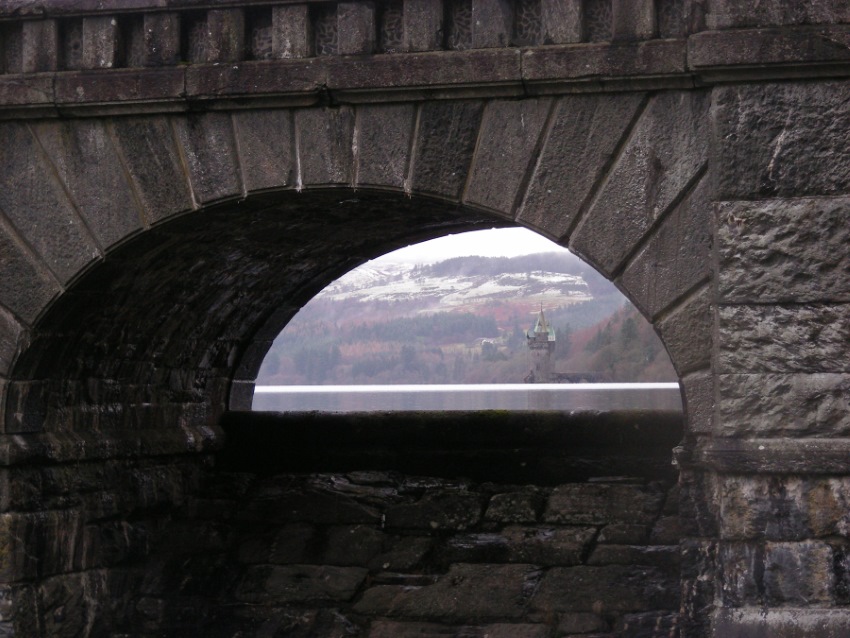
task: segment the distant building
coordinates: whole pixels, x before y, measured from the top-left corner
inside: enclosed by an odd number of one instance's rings
[[[524,379],[529,383],[549,383],[553,381],[552,366],[552,354],[554,350],[556,338],[555,329],[546,321],[542,305],[534,327],[526,333],[528,347],[530,354],[531,369]]]

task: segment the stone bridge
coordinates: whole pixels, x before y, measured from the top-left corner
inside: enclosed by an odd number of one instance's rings
[[[833,637],[850,635],[850,85],[850,8],[841,0],[350,0],[1,0],[0,10],[0,527],[0,634],[19,637],[217,635],[212,629],[177,630],[161,624],[169,598],[162,571],[204,580],[186,557],[159,549],[180,536],[214,538],[216,501],[235,492],[209,487],[212,458],[223,443],[222,419],[250,408],[254,378],[273,337],[311,296],[353,266],[400,246],[458,231],[504,225],[522,225],[569,247],[617,284],[656,327],[680,376],[686,412],[685,437],[675,451],[680,495],[680,634],[684,637]],[[546,637],[581,632],[545,613],[534,621]],[[352,624],[323,633],[278,635],[358,635]]]

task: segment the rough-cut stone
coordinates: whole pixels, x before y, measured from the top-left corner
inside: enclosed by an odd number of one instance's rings
[[[308,602],[341,602],[351,600],[367,576],[369,570],[358,567],[344,567],[304,565],[292,566],[259,566],[249,567],[236,589],[236,599],[243,602],[260,603],[279,605]]]
[[[118,39],[119,35],[117,21],[111,16],[104,17],[88,17],[83,19],[82,35],[82,69],[108,69],[116,65],[118,50]]]
[[[391,528],[450,529],[462,530],[477,523],[481,516],[482,510],[481,499],[479,495],[462,491],[437,491],[426,494],[421,500],[414,503],[390,506],[386,512],[386,527]]]
[[[472,48],[483,48],[504,47],[509,45],[511,41],[513,12],[510,0],[471,0],[472,9],[471,24],[472,34]]]
[[[850,242],[847,219],[850,214],[850,199],[813,198],[786,201],[772,200],[757,202],[722,202],[716,208],[716,240],[718,256],[718,293],[721,302],[742,303],[850,301],[850,260],[845,249]]]
[[[75,510],[41,512],[29,514],[12,513],[0,514],[0,542],[2,546],[0,553],[0,575],[5,582],[38,578],[73,571],[83,534],[81,512]]]
[[[415,114],[415,107],[407,104],[398,105],[371,105],[358,107],[355,135],[356,180],[358,185],[404,188],[410,160],[410,151],[414,132]]]
[[[680,555],[678,545],[664,546],[646,546],[599,544],[587,559],[587,565],[644,565],[675,570],[679,567]],[[676,538],[675,543],[680,539]]]
[[[0,171],[4,176],[3,187],[0,191],[0,208],[61,281],[66,282],[92,260],[100,255],[90,235],[60,186],[42,161],[35,140],[27,126],[18,124],[3,124],[0,129]]]
[[[683,397],[683,404],[686,416],[686,427],[688,431],[695,434],[711,432],[713,430],[715,406],[715,399],[714,392],[715,380],[709,373],[701,372],[687,375],[680,379]]]
[[[441,624],[414,622],[403,622],[380,620],[371,624],[367,638],[445,638],[463,636],[463,638],[547,638],[550,629],[544,624],[514,624],[502,623],[478,626],[449,626]]]
[[[443,31],[443,10],[441,0],[405,0],[403,8],[403,50],[409,52],[429,51],[442,49]]]
[[[244,520],[267,520],[285,522],[344,523],[362,523],[379,521],[380,517],[378,510],[358,502],[354,499],[346,496],[308,488],[299,489],[294,486],[278,493],[252,500],[239,512],[239,517]]]
[[[477,565],[459,564],[451,567],[448,573],[442,576],[432,585],[419,587],[380,585],[367,589],[353,608],[359,613],[376,616],[432,620],[450,623],[498,619],[518,619],[523,617],[525,606],[540,577],[540,571],[530,565]]]
[[[199,203],[242,194],[242,188],[238,163],[234,146],[234,134],[231,119],[227,114],[211,113],[200,115],[191,115],[184,119],[175,120],[175,127],[177,138],[182,146],[195,198]]]
[[[710,180],[704,177],[662,222],[654,233],[627,266],[619,281],[635,303],[652,319],[708,278],[711,241],[711,206],[709,202],[709,192]]]
[[[748,27],[762,27],[771,26],[850,22],[850,7],[840,0],[817,0],[801,3],[794,0],[772,0],[768,2],[750,3],[741,3],[734,0],[713,0],[706,16],[707,25],[711,29],[722,29]]]
[[[592,483],[590,484],[569,484],[556,487],[550,496],[544,516],[544,521],[572,524],[602,524],[612,521],[635,523],[643,522],[647,523],[655,518],[659,512],[663,503],[664,493],[658,489],[636,485],[603,484]]]
[[[486,510],[485,519],[494,521],[516,523],[527,523],[536,521],[543,504],[543,496],[535,492],[521,491],[496,494],[491,498]]]
[[[656,25],[656,9],[654,0],[611,0],[613,18],[612,22],[613,40],[636,40],[649,39],[654,36]]]
[[[832,593],[834,586],[833,549],[825,543],[817,541],[807,541],[799,543],[768,543],[765,548],[764,561],[764,583],[765,601],[770,605],[784,604],[801,605],[824,605],[832,602]]]
[[[46,122],[34,127],[34,131],[48,154],[58,174],[84,218],[102,246],[107,248],[142,227],[142,220],[133,194],[114,148],[108,131],[103,123],[92,120],[81,120],[74,122]]]
[[[677,309],[657,324],[661,338],[679,375],[684,375],[692,371],[707,368],[711,360],[714,308],[710,305],[711,293],[710,287],[706,286],[689,298]]]
[[[490,562],[525,563],[543,566],[580,564],[597,532],[595,527],[569,527],[565,528],[509,526],[499,533],[481,533],[456,536],[449,541],[442,552],[442,560],[449,563],[462,562]]]
[[[842,142],[850,133],[850,102],[846,97],[846,82],[756,84],[715,88],[713,112],[715,148],[713,164],[716,168],[717,198],[730,200],[772,196],[832,195],[846,193],[850,185],[850,149]]]
[[[312,34],[309,13],[309,5],[304,4],[290,5],[276,6],[272,8],[272,47],[273,57],[285,59],[309,57],[312,53]]]
[[[575,634],[586,634],[596,632],[604,632],[610,628],[607,622],[596,614],[585,612],[570,612],[561,614],[557,629],[557,636],[567,636]]]
[[[187,178],[181,164],[169,121],[164,118],[123,118],[113,121],[114,132],[128,171],[137,186],[136,190],[148,221],[155,222],[179,212],[192,209],[193,205]]]
[[[678,597],[675,591],[678,573],[664,574],[654,567],[640,567],[616,565],[596,566],[556,567],[546,572],[531,602],[532,608],[541,613],[561,612],[591,612],[601,614],[623,611],[639,611],[647,609],[674,609],[678,607]]]
[[[842,437],[850,435],[850,407],[846,398],[850,392],[850,374],[817,373],[813,374],[724,374],[718,376],[719,395],[717,433],[722,436],[746,436]]]
[[[19,340],[23,333],[23,328],[17,320],[6,310],[0,307],[0,377],[7,375],[11,367],[11,364],[17,351]]]
[[[615,97],[605,95],[583,96],[567,96],[560,99],[549,131],[546,137],[519,213],[518,219],[555,237],[561,237],[568,231],[592,193],[592,189],[610,164],[614,150],[637,112],[643,97],[641,93]]]
[[[180,54],[180,13],[162,12],[164,13],[145,13],[143,17],[143,64],[150,67],[169,66],[178,62]]]
[[[348,107],[313,109],[297,111],[295,115],[296,148],[299,158],[300,172],[298,186],[317,186],[331,184],[350,184],[352,180],[352,144],[354,124],[354,114],[352,109]]]
[[[480,137],[468,186],[464,197],[465,201],[512,217],[520,189],[533,162],[536,158],[535,150],[551,108],[551,99],[518,101],[495,101],[488,104],[485,110],[481,126]]]
[[[234,129],[237,140],[242,179],[248,192],[270,188],[292,187],[295,183],[296,169],[294,148],[292,115],[287,111],[269,111],[239,111],[233,115]]]
[[[244,57],[245,43],[245,21],[243,9],[212,9],[207,11],[204,38],[205,62],[216,63],[238,62]]]
[[[596,541],[600,544],[622,544],[635,545],[647,542],[650,532],[649,524],[636,524],[621,522],[616,522],[604,526],[600,531]]]
[[[689,187],[707,161],[709,132],[707,124],[708,94],[700,92],[667,92],[654,96],[636,124],[628,141],[612,167],[610,173],[573,237],[569,246],[581,255],[588,256],[605,274],[614,274],[645,235]]]
[[[582,0],[541,0],[541,21],[542,31],[540,35],[540,44],[564,44],[580,42],[582,37]]]
[[[716,635],[726,638],[751,638],[755,636],[761,638],[806,638],[810,636],[820,638],[843,638],[850,633],[850,618],[845,609],[802,608],[800,607],[767,609],[763,606],[754,606],[741,609],[720,609],[714,614],[713,627]]]
[[[338,39],[338,55],[370,54],[374,51],[376,42],[375,15],[375,2],[341,2],[337,5]]]
[[[718,368],[720,373],[834,373],[850,371],[850,304],[801,304],[790,306],[767,305],[719,306],[719,343]]]
[[[57,21],[52,19],[26,21],[22,24],[21,45],[21,73],[28,73],[54,71],[58,69],[59,45],[59,29]]]
[[[421,106],[416,154],[413,160],[412,190],[426,194],[443,195],[451,199],[457,199],[465,182],[477,139],[483,108],[479,102],[463,101],[454,103],[442,102],[428,102]]]

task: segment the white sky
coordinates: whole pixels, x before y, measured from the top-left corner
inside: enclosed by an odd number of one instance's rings
[[[508,257],[561,250],[566,250],[542,236],[523,228],[500,228],[478,231],[473,231],[451,235],[412,245],[389,253],[373,261],[420,263],[431,263],[450,258],[471,255],[493,257],[503,256]]]

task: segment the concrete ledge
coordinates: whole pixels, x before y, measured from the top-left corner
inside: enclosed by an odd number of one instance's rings
[[[733,610],[727,609],[716,612],[711,635],[717,638],[844,638],[850,634],[850,616],[845,609],[821,609],[803,608],[781,609],[746,608]]]

